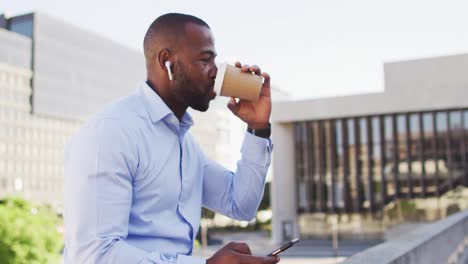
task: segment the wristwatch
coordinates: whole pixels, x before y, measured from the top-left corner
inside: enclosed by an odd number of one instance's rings
[[[248,127],[246,131],[256,136],[264,138],[269,138],[271,134],[271,125],[272,124],[268,123],[268,127],[263,129],[252,129]]]

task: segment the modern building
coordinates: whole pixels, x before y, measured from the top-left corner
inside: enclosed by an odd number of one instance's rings
[[[5,28],[17,28],[21,23],[17,24],[2,17],[0,23],[3,29],[0,28],[0,195],[17,194],[21,193],[24,197],[41,201],[49,201],[54,204],[61,193],[63,144],[65,140],[77,126],[77,122],[48,117],[40,114],[32,115],[31,93],[31,82],[33,74],[32,67],[33,42],[31,38],[13,32]]]
[[[105,104],[136,89],[137,83],[145,77],[145,69],[143,55],[99,36],[41,13],[32,13],[13,17],[0,16],[0,183],[0,196],[9,195],[21,195],[28,199],[60,205],[62,198],[63,168],[63,151],[65,143],[85,119]]]
[[[273,240],[277,242],[296,236],[305,236],[310,224],[305,220],[313,214],[348,214],[373,213],[383,209],[386,204],[397,199],[438,196],[460,184],[468,186],[468,76],[468,54],[448,56],[388,63],[384,64],[385,91],[380,93],[277,103],[273,109],[273,137],[275,144],[273,163],[274,170],[272,192],[273,220]]]
[[[41,13],[32,13],[10,17],[0,15],[0,198],[6,195],[21,195],[28,199],[60,205],[62,199],[63,169],[63,150],[66,142],[87,118],[109,102],[129,94],[136,90],[140,82],[146,79],[146,72],[143,54],[65,22]],[[227,109],[225,105],[227,101],[220,98],[214,101],[211,110],[205,113],[192,112],[196,124],[193,128],[192,132],[207,155],[228,167],[235,168],[245,127]],[[287,97],[281,90],[274,89],[275,96],[282,98]]]

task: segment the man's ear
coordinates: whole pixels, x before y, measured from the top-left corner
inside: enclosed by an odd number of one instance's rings
[[[173,64],[173,63],[171,59],[171,53],[169,49],[165,48],[160,50],[157,57],[158,63],[158,65],[161,69],[166,70],[166,61],[170,61],[172,66]]]
[[[160,67],[167,73],[169,80],[173,80],[172,67],[173,63],[171,60],[171,53],[169,49],[165,48],[158,53],[158,66]]]

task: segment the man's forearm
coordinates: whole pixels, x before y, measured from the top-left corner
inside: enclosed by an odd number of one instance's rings
[[[238,164],[237,169],[235,173],[228,171],[218,164],[214,162],[210,161],[205,170],[204,186],[203,205],[213,210],[221,213],[235,219],[248,221],[254,218],[262,197],[263,193],[266,175],[271,159],[271,144],[269,140],[257,137],[248,133],[245,138],[242,148],[242,157]]]

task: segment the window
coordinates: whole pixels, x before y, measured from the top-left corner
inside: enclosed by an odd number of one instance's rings
[[[18,18],[14,18],[10,20],[10,30],[19,34],[32,38],[33,32],[33,25],[32,16],[26,18],[22,17]]]
[[[447,179],[448,172],[447,155],[447,150],[448,146],[447,144],[448,140],[447,139],[449,136],[448,132],[447,119],[447,112],[436,112],[436,126],[437,134],[436,138],[437,146],[436,160],[439,174],[439,180],[443,180]]]
[[[397,127],[396,125],[397,131],[398,147],[397,151],[398,155],[398,161],[402,162],[406,160],[407,149],[406,148],[406,116],[401,114],[397,116]]]
[[[370,171],[369,170],[369,163],[371,162],[369,159],[369,155],[372,150],[373,149],[369,149],[369,141],[367,125],[367,118],[360,118],[359,121],[360,143],[360,149],[359,162],[360,180],[362,184],[361,188],[365,189],[367,191],[364,191],[366,201],[370,201],[370,192],[369,185],[372,184],[369,180]]]
[[[436,172],[436,159],[434,159],[436,152],[436,140],[434,132],[433,115],[435,113],[423,113],[423,126],[424,150],[423,157],[425,161],[424,167],[427,176],[426,179],[431,179]]]
[[[334,120],[335,124],[336,150],[336,184],[335,191],[337,206],[343,208],[345,203],[344,200],[345,191],[344,186],[345,183],[344,178],[344,167],[343,134],[342,120]]]
[[[464,130],[462,120],[462,111],[452,111],[449,115],[450,133],[449,144],[448,148],[449,162],[454,179],[455,178],[459,177],[464,174],[464,159],[462,151],[464,151],[464,146],[462,147],[463,142],[464,144]]]
[[[398,135],[397,131],[396,115],[388,115],[384,117],[384,128],[385,152],[386,162],[384,170],[385,177],[388,183],[388,187],[387,191],[388,195],[400,195],[398,190],[399,186],[396,181],[398,172],[398,143],[397,139]]]
[[[423,169],[421,161],[421,157],[420,155],[422,148],[420,130],[419,114],[411,114],[410,116],[409,123],[410,141],[408,153],[409,156],[411,176],[412,181],[414,182],[421,177]]]
[[[373,153],[372,161],[373,165],[373,177],[375,184],[374,192],[375,192],[374,198],[377,202],[381,202],[381,195],[378,194],[382,191],[382,169],[385,164],[385,157],[382,157],[382,149],[381,134],[382,132],[380,126],[380,117],[373,117],[371,122],[372,126],[372,131]],[[384,185],[383,188],[387,188]]]
[[[298,183],[297,181],[298,187],[298,202],[299,210],[307,211],[308,207],[306,183],[304,177],[306,163],[304,159],[305,158],[304,151],[305,146],[304,123],[297,123],[294,125],[295,141],[296,167],[296,172]]]

